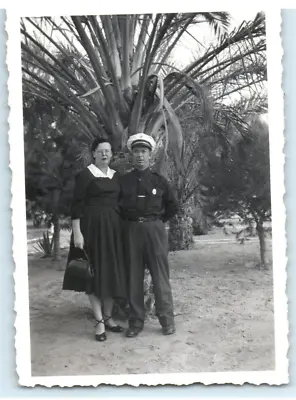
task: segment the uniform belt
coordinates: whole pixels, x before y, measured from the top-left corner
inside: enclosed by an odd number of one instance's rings
[[[126,219],[127,221],[143,223],[144,222],[150,222],[159,220],[159,218],[158,217],[154,217],[150,216],[152,217],[142,217],[132,218],[128,218]]]

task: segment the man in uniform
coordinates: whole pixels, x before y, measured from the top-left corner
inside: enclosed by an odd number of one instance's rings
[[[129,321],[129,327],[126,333],[126,337],[135,337],[143,330],[145,316],[144,299],[144,277],[145,265],[149,270],[153,281],[155,300],[156,314],[162,327],[162,331],[164,335],[174,334],[175,330],[172,293],[169,278],[168,251],[168,241],[164,223],[177,213],[178,207],[171,189],[166,179],[160,175],[150,170],[150,163],[151,155],[155,147],[155,142],[153,138],[140,132],[130,137],[127,144],[128,149],[132,154],[134,169],[122,177],[121,186],[122,193],[121,204],[123,216],[125,221],[124,232],[124,237],[129,286],[129,304],[130,308]]]

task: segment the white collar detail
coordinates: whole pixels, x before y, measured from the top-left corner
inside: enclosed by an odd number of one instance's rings
[[[87,167],[89,170],[93,175],[94,176],[100,178],[107,178],[112,179],[116,171],[108,167],[107,174],[106,174],[103,172],[97,167],[93,164],[91,164]]]

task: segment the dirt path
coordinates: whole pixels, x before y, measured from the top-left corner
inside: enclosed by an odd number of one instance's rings
[[[147,322],[145,329],[137,338],[129,339],[121,335],[109,333],[107,342],[101,343],[95,342],[93,338],[94,330],[92,316],[86,296],[60,290],[63,272],[47,265],[50,262],[38,259],[32,254],[29,258],[32,359],[32,374],[36,376],[125,374],[134,373],[207,372],[237,370],[274,370],[273,298],[272,289],[272,273],[255,270],[253,266],[257,259],[258,245],[254,242],[243,245],[236,244],[204,244],[199,242],[192,251],[170,254],[171,278],[174,293],[177,334],[165,338],[161,333],[158,321],[154,318]]]

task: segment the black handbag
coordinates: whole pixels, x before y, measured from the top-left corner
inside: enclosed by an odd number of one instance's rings
[[[67,286],[69,286],[69,290],[74,290],[78,292],[85,292],[91,294],[93,290],[93,286],[94,272],[88,256],[85,250],[81,250],[81,251],[85,258],[81,258],[73,259],[68,262],[65,273],[64,284],[64,289],[67,290]],[[65,283],[68,282],[68,284]]]

